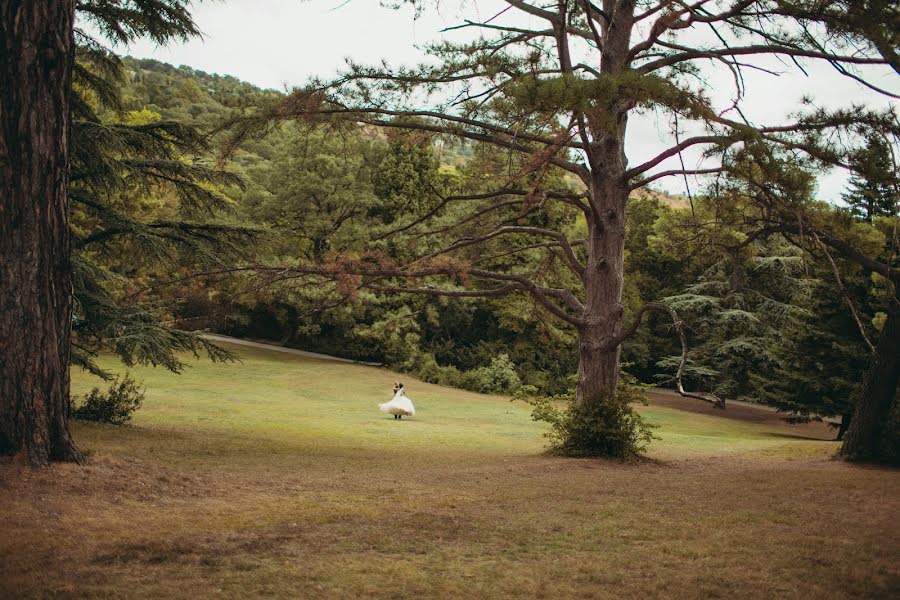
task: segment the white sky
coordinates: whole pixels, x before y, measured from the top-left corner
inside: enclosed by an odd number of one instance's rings
[[[144,40],[117,50],[141,58],[153,58],[176,65],[186,65],[209,73],[228,74],[262,87],[281,89],[302,85],[310,76],[328,76],[340,68],[348,56],[358,62],[375,63],[385,59],[392,64],[412,64],[424,56],[415,46],[442,38],[439,30],[460,23],[462,16],[475,20],[492,18],[504,4],[494,0],[442,3],[440,10],[432,10],[415,20],[410,9],[393,10],[380,7],[375,0],[227,0],[195,4],[193,15],[205,37],[162,48]],[[880,107],[888,105],[888,100],[835,73],[829,66],[810,65],[808,78],[787,63],[771,62],[772,67],[784,73],[778,77],[748,73],[745,115],[763,124],[777,124],[798,109],[801,96],[809,95],[818,103],[833,107],[857,102]],[[652,115],[631,119],[628,143],[629,164],[636,166],[668,146],[672,138],[659,133],[657,120]],[[843,173],[833,172],[820,178],[819,197],[830,200],[838,199],[846,181]],[[710,96],[721,106],[727,106],[732,90],[730,74],[711,76]],[[895,92],[900,91],[899,79],[892,71],[882,70],[875,75],[877,82]],[[659,187],[678,194],[684,191],[683,182],[679,177],[657,181]],[[688,168],[698,163],[696,155],[684,155]],[[512,10],[494,22],[510,21]],[[661,168],[677,168],[677,162],[664,164]]]

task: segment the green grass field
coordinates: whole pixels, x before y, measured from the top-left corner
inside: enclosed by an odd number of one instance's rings
[[[240,348],[241,364],[214,365],[200,360],[181,375],[140,367],[132,372],[147,385],[146,401],[129,428],[75,423],[74,436],[91,458],[89,466],[59,465],[38,472],[8,462],[0,464],[0,501],[5,517],[0,539],[0,596],[125,598],[370,597],[805,598],[888,597],[900,587],[900,473],[895,470],[849,465],[830,459],[837,447],[823,426],[789,427],[764,410],[732,408],[723,416],[684,400],[661,397],[642,411],[661,428],[646,461],[633,464],[543,456],[542,425],[532,422],[528,406],[493,397],[433,386],[402,377],[417,408],[417,417],[398,421],[378,410],[398,376],[386,370]],[[101,382],[75,372],[73,386],[81,394]]]

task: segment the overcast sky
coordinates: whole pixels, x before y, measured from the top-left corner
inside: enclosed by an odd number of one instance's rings
[[[424,56],[415,46],[441,39],[440,29],[460,23],[461,18],[486,19],[496,14],[503,5],[496,0],[483,0],[468,3],[444,2],[440,10],[432,10],[415,19],[409,9],[394,10],[383,8],[372,0],[225,0],[195,4],[193,15],[204,36],[186,43],[160,47],[144,40],[117,51],[141,58],[152,58],[177,65],[186,65],[209,73],[228,74],[262,87],[282,89],[303,84],[311,75],[327,76],[341,67],[348,56],[359,62],[375,62],[385,59],[394,64],[413,63]],[[861,101],[874,106],[887,106],[887,100],[836,74],[829,66],[813,66],[806,77],[788,65],[773,61],[768,65],[784,73],[777,77],[749,74],[745,111],[750,119],[767,124],[776,124],[798,108],[800,97],[810,95],[819,103],[833,107]],[[659,131],[665,125],[649,115],[631,120],[628,143],[630,164],[638,164],[664,148],[663,141],[667,136]],[[819,196],[834,201],[843,189],[846,177],[841,173],[834,172],[820,179]],[[727,106],[731,93],[730,76],[724,74],[711,77],[710,95],[721,106]],[[876,75],[879,83],[898,92],[898,78],[892,72],[882,71]],[[672,192],[683,192],[683,182],[670,177],[659,185]],[[697,155],[685,155],[689,167],[697,163]],[[495,21],[513,18],[512,10]]]

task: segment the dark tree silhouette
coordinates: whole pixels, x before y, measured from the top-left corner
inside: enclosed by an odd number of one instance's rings
[[[40,2],[9,0],[0,4],[0,113],[0,317],[0,453],[22,455],[29,464],[42,465],[51,460],[77,461],[83,460],[70,435],[68,425],[70,339],[72,311],[71,245],[67,197],[70,101],[74,50],[74,0],[51,0]]]

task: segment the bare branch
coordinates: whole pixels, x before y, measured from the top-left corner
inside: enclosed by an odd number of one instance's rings
[[[559,139],[537,135],[533,133],[468,118],[435,111],[421,110],[392,110],[380,108],[364,108],[342,107],[338,109],[324,109],[315,111],[320,115],[342,115],[351,117],[355,115],[376,115],[411,118],[429,118],[448,123],[476,128],[484,131],[508,136],[517,140],[521,140],[543,144],[547,146],[558,145]],[[582,145],[570,141],[565,145],[572,148],[580,149]],[[460,133],[455,128],[452,133]]]
[[[526,154],[534,155],[542,152],[547,148],[538,148],[521,143],[504,139],[497,136],[456,129],[440,125],[413,121],[390,121],[378,119],[367,119],[359,118],[360,122],[380,127],[400,129],[428,131],[453,135],[464,138],[484,142]],[[584,165],[568,161],[555,156],[548,156],[545,161],[573,173],[583,179],[588,176],[588,171]]]
[[[838,268],[827,247],[821,240],[814,230],[810,232],[817,244],[825,255],[829,263],[837,285],[840,292],[849,307],[852,316],[864,341],[873,355],[877,354],[874,346],[871,342],[860,319],[854,303],[844,287]]]
[[[523,289],[520,285],[513,283],[501,287],[489,289],[467,290],[451,290],[429,286],[413,287],[384,286],[365,284],[362,287],[373,291],[385,293],[404,293],[434,296],[476,298],[477,297],[495,297],[507,295]]]
[[[426,265],[416,268],[399,268],[358,261],[339,265],[323,265],[305,264],[281,268],[262,265],[232,269],[227,271],[254,271],[260,273],[266,273],[281,280],[311,276],[332,279],[338,276],[351,276],[386,278],[415,279],[438,275],[455,276],[460,274],[459,270],[445,265]],[[536,301],[554,315],[562,320],[579,327],[586,323],[582,318],[571,315],[553,302],[550,298],[559,300],[576,313],[581,314],[585,309],[570,290],[541,286],[524,275],[501,273],[480,269],[471,269],[463,272],[478,279],[504,282],[530,294]],[[494,290],[443,290],[437,288],[423,287],[434,295],[456,295],[470,297],[500,294]],[[385,289],[406,290],[415,290],[420,288],[400,288],[388,286],[381,286]],[[360,282],[359,287],[374,288],[379,287],[367,282]],[[514,290],[505,286],[503,294]],[[413,291],[410,293],[427,293]]]
[[[585,269],[576,256],[566,236],[560,232],[536,227],[516,226],[503,226],[483,235],[471,238],[466,238],[459,240],[444,248],[433,252],[416,260],[415,262],[425,261],[440,255],[449,253],[462,248],[478,244],[502,235],[515,234],[526,234],[537,235],[554,239],[564,251],[567,264],[579,278],[583,278]]]
[[[627,171],[623,174],[626,179],[630,179],[645,172],[669,158],[673,157],[689,147],[700,144],[717,144],[723,147],[729,146],[739,142],[737,138],[725,135],[707,135],[688,138],[671,147],[650,160]]]
[[[895,284],[900,284],[900,270],[896,269],[869,256],[852,244],[818,228],[805,224],[804,231],[816,234],[823,243],[838,251],[848,259],[871,271],[879,274],[890,280]],[[786,223],[781,223],[763,229],[765,234],[778,233],[801,233],[801,228],[800,224]]]
[[[670,176],[679,176],[711,174],[720,173],[726,170],[724,166],[698,169],[688,169],[690,170],[679,169],[669,170],[656,173],[644,179],[634,182],[631,186],[631,190],[639,189],[658,179]]]
[[[432,191],[441,198],[441,202],[425,214],[406,225],[401,226],[382,234],[372,237],[375,241],[387,238],[407,230],[426,221],[435,215],[450,202],[460,200],[480,200],[513,194],[513,192],[505,190],[476,194],[462,195],[443,197],[432,187]],[[488,208],[494,209],[504,205],[511,205],[518,204],[519,201],[502,203]]]
[[[887,64],[883,58],[874,58],[862,56],[842,55],[798,48],[776,44],[760,44],[738,47],[707,49],[697,49],[660,41],[656,42],[661,46],[682,51],[641,65],[634,70],[646,75],[662,68],[697,59],[714,59],[727,56],[731,57],[746,55],[783,55],[795,58],[806,58],[819,59],[841,63],[864,65],[876,65]]]
[[[550,288],[540,286],[526,277],[521,275],[499,273],[477,269],[468,270],[469,275],[481,278],[515,282],[520,284],[525,291],[529,292],[535,300],[553,314],[562,320],[579,327],[584,326],[587,322],[580,317],[576,317],[567,313],[549,299],[549,297],[554,297],[562,301],[574,311],[581,315],[585,308],[569,290]]]
[[[531,15],[539,17],[548,21],[553,24],[563,24],[562,19],[559,13],[552,12],[532,5],[521,0],[504,0],[509,4]]]
[[[605,347],[610,350],[614,349],[635,334],[642,321],[644,314],[651,310],[656,310],[666,313],[672,318],[673,326],[679,337],[682,352],[678,368],[674,378],[677,391],[681,396],[700,400],[710,403],[717,408],[725,409],[725,400],[712,392],[704,394],[689,392],[684,389],[683,382],[683,377],[688,355],[688,346],[684,329],[684,323],[672,307],[658,302],[649,302],[641,306],[635,314],[632,323],[621,333],[607,343]]]

